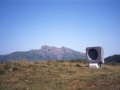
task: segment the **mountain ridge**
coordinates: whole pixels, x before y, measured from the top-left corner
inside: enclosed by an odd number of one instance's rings
[[[65,47],[64,46],[60,48],[52,46],[43,45],[41,48],[42,49],[32,49],[28,51],[19,51],[15,52],[5,55],[0,55],[0,62],[11,61],[17,61],[21,60],[36,61],[51,60],[66,60],[75,59],[82,58],[80,59],[85,59],[85,53],[79,52],[69,48]]]

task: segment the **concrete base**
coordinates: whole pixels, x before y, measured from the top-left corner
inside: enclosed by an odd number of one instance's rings
[[[89,68],[99,68],[101,67],[97,64],[99,63],[90,63],[89,66]]]

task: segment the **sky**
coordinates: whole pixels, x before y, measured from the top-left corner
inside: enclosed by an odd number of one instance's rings
[[[40,0],[8,0],[0,0],[0,55],[8,54],[17,51],[27,51],[33,49],[40,49],[42,45],[54,46],[60,48],[63,46],[85,53],[86,51],[85,52],[86,47],[102,46],[104,49],[104,55],[105,57],[116,54],[120,54],[120,1],[118,0],[86,0],[44,0],[46,1]]]

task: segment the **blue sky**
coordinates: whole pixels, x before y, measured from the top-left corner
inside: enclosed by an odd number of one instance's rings
[[[0,54],[6,54],[17,51],[25,51],[33,49],[39,49],[44,45],[54,46],[59,47],[59,48],[63,46],[76,50],[76,51],[85,52],[86,47],[98,46],[102,46],[104,49],[105,57],[115,54],[120,54],[120,5],[120,1],[114,0],[100,0],[96,1],[92,0],[84,0],[86,1],[78,0],[74,1],[70,0],[64,0],[60,1],[55,0],[47,1],[48,0],[43,1],[39,0],[35,1],[31,0],[30,1],[26,0],[26,1],[21,0],[17,1],[13,0],[6,1],[0,0]]]

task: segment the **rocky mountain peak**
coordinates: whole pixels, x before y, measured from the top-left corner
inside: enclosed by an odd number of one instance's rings
[[[9,60],[7,61],[12,60],[27,60],[32,61],[47,60],[67,60],[81,58],[81,59],[85,59],[85,54],[71,49],[66,47],[57,48],[57,47],[45,45],[40,48],[42,49],[33,49],[29,51],[23,52],[15,52],[8,55],[0,56],[0,61],[4,61],[2,60],[6,61]]]
[[[45,45],[44,45],[40,48],[43,49],[51,48],[51,46]]]

